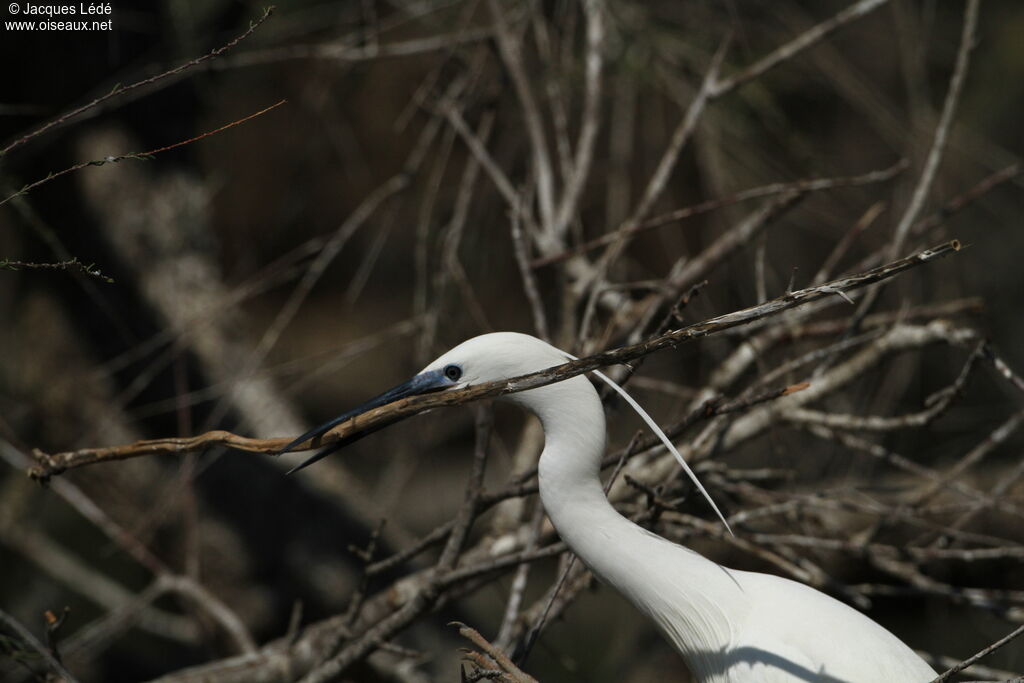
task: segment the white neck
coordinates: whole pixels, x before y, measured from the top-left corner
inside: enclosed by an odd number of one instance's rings
[[[692,551],[654,535],[620,515],[607,500],[600,479],[600,465],[605,449],[605,419],[600,399],[590,382],[582,376],[510,397],[513,401],[534,412],[543,423],[546,444],[539,463],[540,496],[550,519],[566,543],[600,579],[620,592],[641,611],[650,617],[687,660],[694,673],[700,676],[712,665],[707,658],[726,649],[732,638],[732,628],[745,608],[739,587],[727,570]]]

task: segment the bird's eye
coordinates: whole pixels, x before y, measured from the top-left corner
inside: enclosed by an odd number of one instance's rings
[[[443,373],[445,377],[451,381],[456,381],[460,378],[462,374],[462,369],[458,366],[453,364],[449,364],[443,369]]]

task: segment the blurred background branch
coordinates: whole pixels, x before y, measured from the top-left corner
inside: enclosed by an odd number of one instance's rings
[[[1019,625],[1024,621],[1024,494],[1021,140],[1024,9],[1015,1],[841,0],[762,3],[466,0],[252,3],[113,2],[111,32],[5,32],[0,57],[21,66],[4,81],[0,111],[0,303],[6,323],[0,337],[0,672],[2,680],[161,681],[617,681],[688,680],[682,662],[643,619],[568,556],[537,503],[536,462],[544,439],[534,422],[509,409],[433,411],[376,433],[295,477],[282,476],[292,461],[237,453],[236,446],[265,452],[402,379],[463,338],[498,329],[532,332],[585,359],[528,383],[607,364],[664,427],[727,513],[735,538],[713,522],[670,456],[608,395],[610,445],[604,471],[611,500],[634,521],[729,566],[783,574],[856,605],[926,655],[951,680],[1010,680],[1024,671]],[[40,487],[23,475],[41,453],[49,459],[133,443],[148,456],[69,470]],[[948,253],[955,236],[967,249],[852,294],[849,287],[904,255]],[[160,151],[148,164],[83,163],[128,157],[137,149]],[[480,397],[486,390],[401,408],[411,412]],[[272,115],[251,115],[287,98]]]

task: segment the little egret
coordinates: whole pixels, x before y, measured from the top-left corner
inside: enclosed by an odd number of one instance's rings
[[[889,631],[854,609],[806,585],[772,575],[726,568],[648,531],[621,516],[606,499],[599,474],[606,441],[604,411],[596,390],[585,377],[579,377],[503,397],[538,416],[546,438],[538,469],[540,497],[550,520],[565,542],[603,582],[615,588],[652,621],[686,661],[697,680],[703,683],[745,682],[910,683],[933,680],[935,673],[918,655]],[[520,376],[562,364],[572,356],[532,336],[507,332],[486,334],[468,340],[436,359],[414,378],[296,439],[280,452],[286,452],[365,411],[409,396]],[[336,443],[296,467],[303,467],[344,445]],[[630,398],[632,404],[656,431],[660,431]]]

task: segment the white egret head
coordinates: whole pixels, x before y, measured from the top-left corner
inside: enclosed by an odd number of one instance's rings
[[[541,340],[526,334],[510,332],[497,332],[474,337],[453,348],[426,366],[423,370],[407,381],[295,439],[279,453],[285,453],[306,441],[323,435],[341,423],[370,410],[409,396],[449,390],[522,376],[560,365],[575,357]],[[724,517],[685,461],[667,437],[641,406],[618,385],[602,373],[594,370],[594,374],[620,394],[651,428],[677,460],[728,529]],[[291,470],[292,472],[305,467],[369,433],[366,431],[346,437],[330,445]],[[507,399],[530,407],[530,393],[537,397],[544,392],[544,387],[517,394],[506,395]]]
[[[439,381],[442,389],[457,388],[508,379],[532,373],[562,364],[573,357],[541,340],[529,335],[511,332],[497,332],[474,337],[456,346],[432,362],[421,371],[420,375],[440,374]]]

